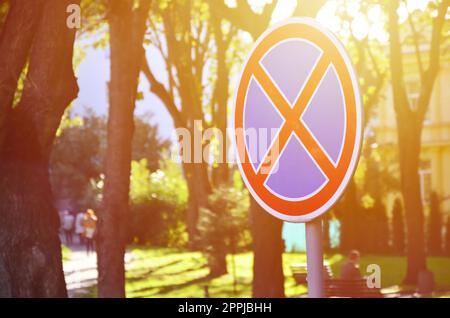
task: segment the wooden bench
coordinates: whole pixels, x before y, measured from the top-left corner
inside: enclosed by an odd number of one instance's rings
[[[329,265],[325,264],[323,268],[324,272],[325,288],[325,293],[326,297],[340,297],[363,298],[381,298],[383,295],[379,288],[368,288],[366,280],[365,278],[351,280],[345,279],[333,279],[333,274]],[[307,282],[307,265],[303,263],[293,264],[290,267],[294,278],[297,285],[306,284]]]
[[[292,264],[290,267],[295,281],[297,285],[306,284],[307,282],[307,265],[303,263],[299,263],[301,264]],[[323,267],[324,279],[331,279],[333,276],[331,268],[327,263]]]
[[[355,279],[351,280],[345,279],[325,279],[325,293],[326,297],[340,297],[363,298],[379,298],[384,297],[379,288],[368,288],[367,285],[366,279],[360,278],[362,279]]]

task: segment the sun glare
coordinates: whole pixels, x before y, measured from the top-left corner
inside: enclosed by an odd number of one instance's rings
[[[367,37],[385,43],[387,40],[387,35],[384,26],[385,21],[384,20],[383,12],[380,6],[372,6],[367,14],[363,14],[360,10],[360,6],[359,1],[352,0],[347,1],[346,14],[353,19],[350,21],[351,31],[354,37],[361,40]],[[317,20],[339,36],[344,37],[350,34],[346,34],[347,30],[342,30],[342,19],[344,18],[339,15],[339,11],[341,11],[341,1],[330,1],[318,12]]]
[[[289,18],[292,14],[296,6],[296,0],[279,0],[277,5],[273,13],[272,18],[272,23],[275,23],[283,20]]]
[[[353,20],[351,26],[353,35],[358,39],[361,40],[367,37],[369,33],[369,26],[367,21],[363,14],[357,14]]]

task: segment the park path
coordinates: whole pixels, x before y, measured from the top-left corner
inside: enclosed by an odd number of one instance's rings
[[[90,287],[95,286],[97,283],[98,274],[97,269],[97,262],[96,253],[87,254],[84,247],[75,245],[69,247],[71,251],[70,255],[70,259],[63,261],[63,266],[65,277],[68,294],[69,297],[82,297],[88,294]]]
[[[88,297],[91,292],[91,288],[97,284],[98,273],[97,268],[97,258],[95,252],[87,254],[84,246],[74,245],[68,246],[71,250],[70,259],[63,261],[63,267],[66,283],[69,298]],[[125,264],[129,263],[131,260],[131,253],[127,252],[125,255]]]

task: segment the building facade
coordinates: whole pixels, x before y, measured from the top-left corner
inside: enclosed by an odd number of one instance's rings
[[[441,201],[441,209],[445,215],[450,217],[450,61],[449,46],[444,47],[439,74],[435,84],[431,100],[424,124],[422,135],[421,164],[419,172],[421,184],[421,196],[425,207],[429,206],[429,199],[432,191],[437,192]],[[397,135],[395,113],[393,105],[392,89],[391,85],[386,85],[383,98],[379,104],[375,126],[378,146],[397,151]],[[420,78],[417,59],[414,51],[412,49],[404,51],[405,81],[411,109],[416,107],[420,90]],[[424,65],[428,65],[426,48],[422,48],[422,57]]]

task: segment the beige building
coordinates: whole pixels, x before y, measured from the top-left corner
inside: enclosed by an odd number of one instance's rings
[[[422,136],[421,167],[419,172],[421,183],[421,195],[425,206],[429,205],[429,198],[431,191],[436,191],[441,199],[441,208],[444,213],[450,216],[450,48],[447,43],[441,62],[441,69],[433,90],[431,101],[424,125]],[[379,106],[378,117],[376,124],[377,141],[380,147],[387,147],[396,152],[397,140],[395,113],[393,106],[391,85],[387,85],[384,96]],[[411,50],[404,52],[405,76],[406,85],[411,107],[415,107],[419,96],[420,84],[420,79],[415,51]],[[426,50],[424,46],[423,51],[423,65],[428,65]]]

